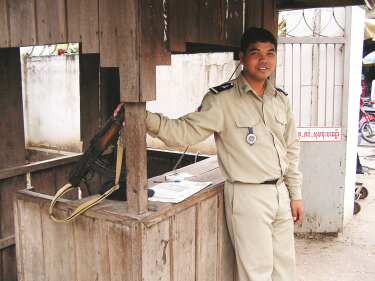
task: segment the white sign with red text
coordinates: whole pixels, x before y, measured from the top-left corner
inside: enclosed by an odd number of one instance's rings
[[[298,127],[297,129],[299,140],[302,142],[337,142],[342,140],[342,135],[341,128],[339,127]]]

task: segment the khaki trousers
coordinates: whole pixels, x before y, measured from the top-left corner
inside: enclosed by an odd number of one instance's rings
[[[235,252],[237,267],[237,281],[296,281],[294,237],[294,229],[290,206],[289,194],[284,182],[276,185],[235,183],[226,182],[224,194],[225,198],[225,208],[228,228],[234,248]]]

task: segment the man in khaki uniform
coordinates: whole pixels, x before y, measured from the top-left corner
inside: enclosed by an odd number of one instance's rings
[[[298,169],[299,155],[299,144],[291,110],[287,95],[280,90],[275,89],[268,78],[275,70],[276,60],[276,38],[268,31],[261,28],[250,28],[242,35],[240,58],[243,68],[241,75],[232,81],[211,89],[204,98],[199,112],[190,113],[178,119],[169,119],[159,114],[147,112],[146,124],[148,132],[164,141],[167,145],[176,146],[192,145],[201,142],[213,133],[217,148],[219,165],[226,179],[225,186],[225,206],[228,229],[235,249],[238,281],[295,281],[295,255],[293,235],[293,224],[302,222],[303,211],[301,199],[301,174]]]

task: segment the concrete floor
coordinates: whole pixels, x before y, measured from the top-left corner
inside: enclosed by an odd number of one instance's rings
[[[301,238],[296,239],[298,281],[375,281],[375,147],[367,146],[360,146],[359,153],[362,165],[367,167],[368,174],[363,176],[358,174],[358,181],[363,182],[369,191],[369,196],[365,199],[359,201],[361,205],[361,210],[347,225],[344,229],[344,232],[337,237]]]

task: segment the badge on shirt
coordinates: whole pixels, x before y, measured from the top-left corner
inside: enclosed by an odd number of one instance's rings
[[[249,128],[248,129],[248,135],[246,136],[246,140],[249,145],[251,145],[255,144],[257,138],[253,131],[253,128],[251,127]]]

